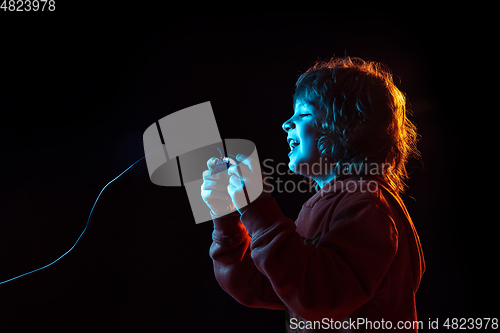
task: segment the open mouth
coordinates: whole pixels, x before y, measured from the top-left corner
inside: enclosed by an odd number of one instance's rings
[[[287,139],[287,140],[291,150],[292,151],[298,146],[300,145],[300,142],[297,140],[291,138]]]

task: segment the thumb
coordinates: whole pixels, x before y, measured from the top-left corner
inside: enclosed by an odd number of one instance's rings
[[[241,162],[242,161],[248,158],[248,157],[242,154],[238,154],[236,157],[237,160]]]

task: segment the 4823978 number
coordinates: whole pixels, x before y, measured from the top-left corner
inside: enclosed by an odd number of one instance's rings
[[[468,329],[473,329],[477,330],[484,329],[490,329],[497,330],[499,327],[499,322],[498,318],[447,318],[443,325],[446,329],[450,329],[454,330],[461,329],[459,330]]]
[[[55,11],[56,7],[55,4],[55,0],[3,0],[3,1],[0,7],[1,10],[6,11],[14,12],[15,11],[19,12],[28,11]]]

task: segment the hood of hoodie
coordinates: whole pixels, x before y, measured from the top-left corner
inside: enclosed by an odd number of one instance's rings
[[[412,266],[413,290],[416,292],[418,288],[426,267],[422,248],[418,234],[411,218],[402,200],[382,178],[377,176],[367,177],[377,182],[379,188],[383,193],[386,200],[390,201],[391,205],[395,208],[401,219],[405,225],[407,230],[411,230],[411,232],[406,232],[405,234],[408,243]],[[340,183],[348,181],[352,178],[348,176],[339,176],[325,186],[305,203],[305,206],[312,206],[324,196],[340,194],[345,186]]]
[[[401,198],[383,181],[377,180],[381,189],[387,194],[386,198],[390,200],[400,215],[402,220],[406,222],[407,228],[412,231],[406,233],[407,240],[410,247],[410,253],[412,265],[413,277],[413,283],[414,291],[417,291],[420,282],[425,270],[425,262],[422,248],[418,234],[411,218]]]

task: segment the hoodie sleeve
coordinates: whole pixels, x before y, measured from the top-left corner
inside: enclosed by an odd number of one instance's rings
[[[380,207],[376,198],[358,196],[346,197],[332,212],[330,228],[321,238],[315,248],[311,243],[305,245],[302,238],[296,231],[295,223],[283,215],[273,198],[257,201],[248,208],[241,217],[241,221],[252,236],[240,242],[245,259],[240,260],[251,268],[253,279],[257,275],[250,263],[249,253],[247,247],[251,250],[250,256],[258,271],[268,278],[276,294],[288,308],[306,320],[319,320],[329,318],[340,320],[346,317],[365,303],[374,295],[382,281],[396,253],[398,245],[398,232],[393,220]],[[235,273],[239,279],[241,273]]]
[[[214,218],[214,230],[212,236],[213,242],[210,248],[210,255],[213,261],[215,276],[222,288],[234,298],[242,304],[250,307],[254,307],[285,310],[284,304],[275,292],[268,278],[257,269],[251,257],[250,250],[251,238],[244,226],[241,222],[239,214],[232,214],[221,218]]]

